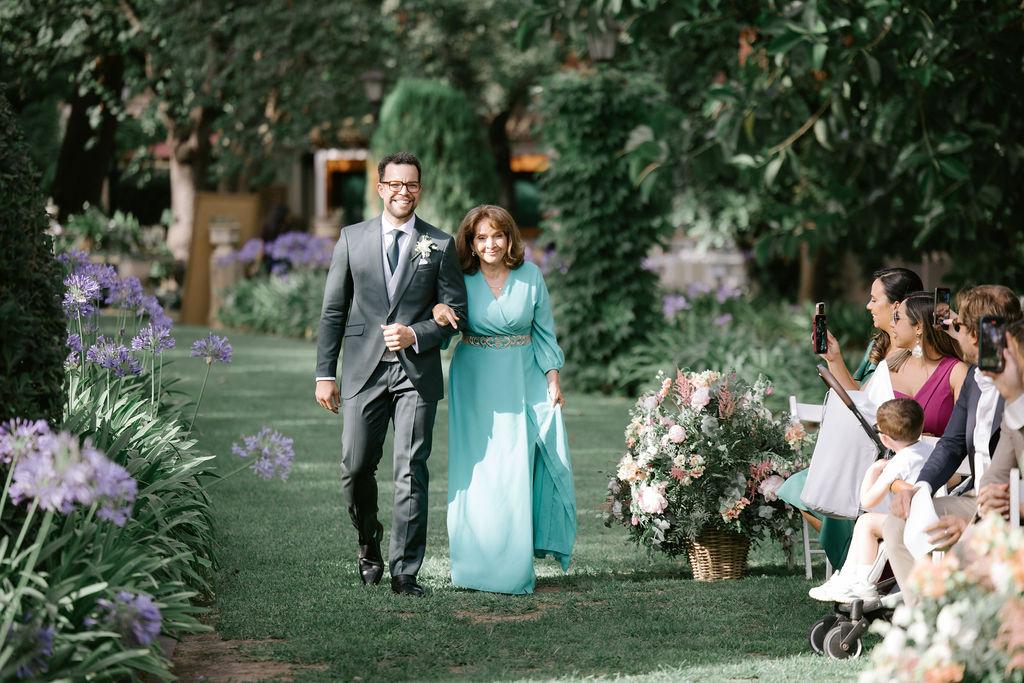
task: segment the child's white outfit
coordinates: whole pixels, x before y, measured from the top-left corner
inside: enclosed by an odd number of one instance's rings
[[[873,599],[879,597],[874,585],[868,578],[873,565],[858,565],[848,562],[842,569],[834,573],[824,584],[810,589],[809,596],[819,601],[848,603],[855,599]],[[920,440],[896,452],[883,469],[876,481],[887,487],[897,480],[902,480],[911,483],[915,483],[924,464],[931,454],[934,444]],[[887,495],[879,504],[872,508],[868,512],[887,514],[891,495]]]

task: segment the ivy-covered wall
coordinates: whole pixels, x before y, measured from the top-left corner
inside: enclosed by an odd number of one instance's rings
[[[657,88],[644,78],[611,70],[586,73],[576,72],[557,75],[545,83],[541,100],[543,138],[552,156],[550,169],[541,177],[541,199],[545,216],[541,231],[555,245],[556,265],[549,275],[560,342],[567,356],[566,375],[570,388],[585,391],[630,389],[621,385],[616,363],[663,326],[656,274],[644,269],[644,259],[666,232],[667,199],[654,185],[639,189],[633,182],[630,151],[643,136],[651,116],[663,99]]]

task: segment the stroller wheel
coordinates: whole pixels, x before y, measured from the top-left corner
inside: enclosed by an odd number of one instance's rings
[[[824,654],[824,641],[827,634],[833,627],[839,618],[837,614],[828,614],[815,622],[812,626],[809,632],[809,641],[812,651],[819,655]]]
[[[823,648],[824,652],[829,658],[838,660],[850,658],[854,659],[860,656],[863,646],[859,637],[846,648],[843,647],[843,641],[855,627],[853,622],[846,621],[833,626],[824,637]]]

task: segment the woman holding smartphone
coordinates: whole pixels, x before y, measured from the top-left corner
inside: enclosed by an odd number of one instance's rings
[[[879,364],[884,360],[891,371],[910,356],[912,350],[900,348],[894,343],[893,315],[903,299],[913,292],[923,289],[921,278],[914,272],[905,268],[886,268],[874,272],[866,309],[870,313],[873,326],[877,331],[868,346],[858,367],[851,373],[844,360],[839,343],[831,332],[827,332],[828,343],[826,352],[820,356],[841,385],[848,390],[857,390],[872,377]],[[852,535],[853,525],[851,521],[823,517],[809,510],[801,499],[808,472],[806,469],[796,473],[784,482],[778,492],[778,497],[798,509],[811,527],[818,531],[820,544],[834,567],[841,568]]]

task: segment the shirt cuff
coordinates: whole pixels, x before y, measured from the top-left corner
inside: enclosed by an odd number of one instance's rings
[[[331,376],[333,377],[316,377],[316,381],[336,381],[336,377]]]
[[[1011,429],[1020,430],[1024,425],[1024,395],[1005,405],[1003,415],[1007,424]]]
[[[410,327],[410,329],[413,335],[414,339],[412,346],[413,351],[418,354],[419,353],[418,342],[418,338],[415,330]]]
[[[933,492],[931,484],[927,482],[923,481],[918,481],[915,486],[919,488],[923,489],[927,491],[929,497],[933,496]]]

